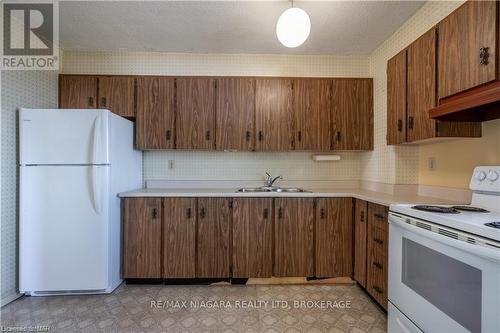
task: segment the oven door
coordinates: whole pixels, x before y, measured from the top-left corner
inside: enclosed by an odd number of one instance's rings
[[[406,223],[410,218],[391,213],[389,231],[389,268],[388,297],[391,302],[414,323],[425,332],[500,332],[500,250],[472,244],[435,232],[439,226],[419,220],[419,227]],[[432,230],[425,230],[430,226],[434,226]],[[446,233],[442,227],[440,233]]]

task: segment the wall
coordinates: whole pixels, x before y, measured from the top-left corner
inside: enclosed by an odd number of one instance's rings
[[[270,76],[302,76],[369,77],[369,65],[367,57],[305,56],[275,55],[182,54],[143,52],[77,52],[66,50],[64,54],[63,73],[84,74],[152,74],[175,75],[227,75]],[[362,157],[364,153],[341,153],[342,160],[338,162],[312,162],[311,153],[297,152],[275,153],[225,152],[175,151],[150,151],[144,153],[144,179],[164,178],[169,179],[232,179],[261,180],[267,170],[273,174],[282,174],[287,180],[354,180],[360,178]],[[169,160],[173,160],[173,168],[169,169]]]
[[[17,144],[17,111],[19,107],[48,108],[57,107],[57,73],[49,71],[1,71],[1,78],[1,301],[2,305],[16,297],[18,288],[17,284],[18,250],[17,242],[18,238],[18,191],[17,187],[18,181],[17,167],[18,163]]]

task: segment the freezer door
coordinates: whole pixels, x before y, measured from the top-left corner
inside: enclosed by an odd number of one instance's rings
[[[20,139],[20,165],[53,165],[76,164],[109,164],[109,111],[94,109],[83,110],[77,109],[21,109],[19,113]]]
[[[110,166],[22,166],[20,170],[20,292],[32,292],[100,290],[107,288],[108,280],[109,177]]]

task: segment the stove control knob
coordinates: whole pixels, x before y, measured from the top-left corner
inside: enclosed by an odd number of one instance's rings
[[[485,180],[487,176],[485,172],[483,171],[478,171],[480,172],[476,173],[476,177],[475,175],[476,180],[480,181],[484,181]]]
[[[492,182],[496,181],[499,177],[499,175],[496,171],[492,170],[490,170],[488,174],[487,179]]]

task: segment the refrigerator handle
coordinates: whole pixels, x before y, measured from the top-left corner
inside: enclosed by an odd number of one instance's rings
[[[101,151],[102,147],[102,129],[103,123],[102,119],[103,115],[99,114],[96,118],[94,122],[93,134],[92,151],[92,164],[97,164],[99,159],[99,152]]]
[[[92,197],[92,202],[96,213],[100,214],[102,209],[101,204],[102,200],[101,189],[101,183],[102,183],[100,178],[102,166],[92,166],[91,169],[90,175],[91,175]]]

